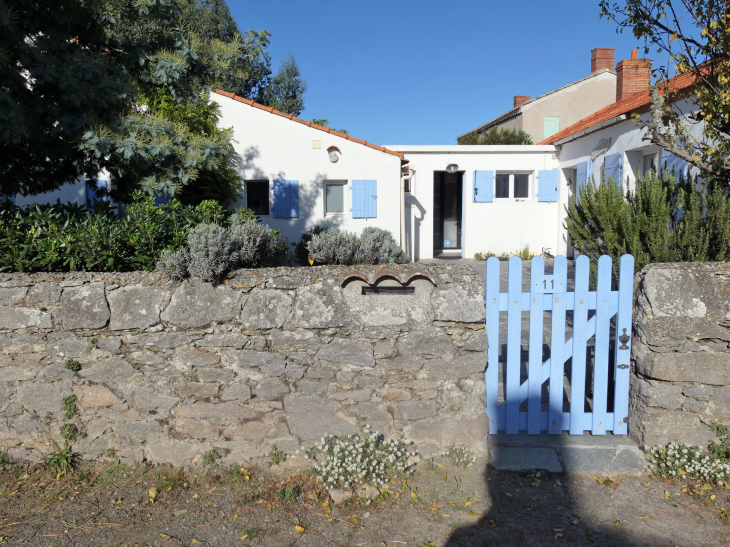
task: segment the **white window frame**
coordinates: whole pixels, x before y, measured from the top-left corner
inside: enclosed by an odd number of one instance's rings
[[[256,179],[244,180],[244,189],[246,205],[246,208],[250,209],[249,204],[249,183],[262,183],[266,182],[267,186],[267,196],[269,213],[266,215],[262,215],[256,214],[256,216],[267,218],[272,217],[272,201],[271,197],[272,187],[272,181],[268,179],[262,179]]]
[[[511,200],[518,202],[533,201],[535,200],[535,196],[533,196],[534,184],[534,171],[495,171],[494,194],[494,199],[502,201]],[[514,194],[515,175],[527,175],[528,179],[527,186],[527,196],[520,198],[515,197]],[[509,175],[508,190],[508,197],[497,197],[496,186],[497,177],[501,175]]]
[[[325,218],[346,216],[349,211],[349,206],[350,208],[348,197],[349,196],[348,187],[351,181],[344,179],[324,180],[322,186],[323,208],[323,217]],[[329,186],[336,186],[339,185],[343,187],[343,211],[340,213],[331,213],[327,212],[326,187]]]
[[[644,167],[644,158],[647,156],[654,156],[654,167],[657,174],[661,173],[662,166],[661,165],[661,149],[654,149],[656,150],[642,151],[641,156],[640,164],[641,176],[646,175],[643,171]]]

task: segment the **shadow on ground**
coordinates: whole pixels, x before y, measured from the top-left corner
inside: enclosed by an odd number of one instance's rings
[[[484,515],[474,514],[478,519],[476,523],[455,528],[445,543],[445,547],[500,546],[603,546],[654,547],[728,545],[718,539],[718,527],[723,527],[716,517],[702,514],[691,507],[686,495],[673,491],[670,500],[664,497],[664,488],[673,488],[655,480],[651,481],[645,476],[623,477],[612,475],[614,480],[543,471],[497,471],[490,464],[481,472],[486,503],[478,503]]]

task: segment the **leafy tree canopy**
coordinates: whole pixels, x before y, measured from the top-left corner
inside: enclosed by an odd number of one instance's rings
[[[655,63],[652,69],[654,82],[651,89],[653,102],[650,120],[641,122],[647,129],[646,138],[717,178],[726,188],[730,183],[730,86],[730,59],[727,54],[730,41],[730,17],[725,0],[624,0],[620,3],[600,0],[601,16],[617,24],[617,31],[631,30],[635,37],[644,41],[646,54],[655,51],[666,55],[667,64]],[[686,74],[694,80],[695,86],[688,91],[671,87],[670,76]],[[673,107],[676,100],[688,96],[694,104],[692,113],[686,116]],[[695,124],[702,124],[701,138],[692,138],[690,128]]]
[[[458,139],[458,144],[463,145],[532,145],[533,143],[531,136],[523,130],[509,129],[501,129],[494,127],[485,132],[478,134],[475,132]]]
[[[117,199],[125,199],[135,187],[151,193],[179,193],[193,181],[201,181],[201,173],[229,176],[231,150],[227,131],[210,130],[217,120],[217,111],[203,104],[213,86],[257,99],[271,93],[268,33],[250,31],[242,37],[223,0],[58,0],[50,3],[31,0],[0,0],[0,194],[33,194],[52,190],[85,174],[91,180],[104,168],[110,172]],[[272,94],[294,101],[296,94]],[[301,96],[298,111],[304,108]]]
[[[301,75],[299,68],[293,55],[289,55],[282,62],[278,71],[272,80],[270,87],[264,94],[264,103],[280,111],[297,116],[304,110],[304,101],[303,96],[307,89],[307,84],[305,79]]]

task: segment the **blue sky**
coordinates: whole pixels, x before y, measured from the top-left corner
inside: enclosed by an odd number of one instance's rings
[[[291,51],[308,83],[303,119],[328,118],[331,127],[348,129],[353,136],[378,144],[454,144],[456,136],[485,122],[511,108],[513,95],[538,96],[590,74],[590,50],[596,47],[615,47],[617,61],[629,57],[631,49],[640,45],[630,33],[616,34],[614,24],[599,20],[598,0],[514,0],[510,1],[358,0],[257,0],[227,0],[241,30],[266,29],[271,33],[270,51],[274,68]]]

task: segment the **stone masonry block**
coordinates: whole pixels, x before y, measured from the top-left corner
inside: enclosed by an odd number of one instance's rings
[[[317,353],[317,358],[323,360],[345,365],[350,365],[364,367],[371,367],[375,366],[375,361],[373,353],[373,345],[369,342],[339,338],[335,338],[328,344],[322,347]]]
[[[97,329],[105,327],[110,317],[110,312],[105,293],[105,285],[99,281],[78,286],[64,288],[61,298],[61,309],[60,316],[62,325],[65,330],[82,329]]]
[[[146,286],[127,286],[110,292],[107,297],[111,313],[110,326],[112,330],[143,329],[159,322],[161,305],[165,293],[161,288]]]

